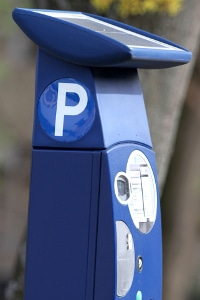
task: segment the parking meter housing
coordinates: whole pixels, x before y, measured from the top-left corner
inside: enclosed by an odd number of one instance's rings
[[[32,161],[28,230],[25,293],[25,300],[85,299],[90,300],[114,300],[118,299],[131,300],[160,300],[162,296],[162,249],[160,207],[155,156],[152,147],[143,96],[136,68],[159,68],[170,67],[186,63],[191,59],[191,53],[185,49],[164,39],[116,21],[83,13],[27,9],[14,9],[13,18],[20,27],[38,45]]]

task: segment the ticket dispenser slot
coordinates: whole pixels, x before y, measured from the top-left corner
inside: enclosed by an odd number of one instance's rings
[[[25,288],[25,300],[53,300],[57,299],[78,300],[162,300],[162,251],[160,210],[155,157],[152,146],[142,91],[136,68],[158,68],[171,67],[189,62],[191,58],[191,53],[178,45],[164,39],[116,21],[85,13],[16,8],[13,12],[13,18],[22,30],[38,47],[34,120],[32,148],[32,161],[30,191]]]

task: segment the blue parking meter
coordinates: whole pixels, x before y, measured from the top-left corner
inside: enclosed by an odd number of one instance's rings
[[[108,19],[83,13],[16,8],[13,13],[13,18],[19,26],[38,46],[34,124],[33,133],[32,163],[28,228],[25,291],[25,300],[53,300],[58,299],[85,300],[162,300],[162,250],[160,209],[155,157],[152,146],[142,92],[136,68],[160,68],[176,66],[189,62],[192,54],[185,49],[164,39],[124,24]]]

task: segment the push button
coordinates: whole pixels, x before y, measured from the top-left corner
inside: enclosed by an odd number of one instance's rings
[[[142,292],[140,291],[138,291],[136,295],[136,300],[142,300]]]

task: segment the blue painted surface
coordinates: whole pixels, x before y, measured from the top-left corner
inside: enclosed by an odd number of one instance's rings
[[[81,298],[87,295],[87,299],[101,300],[119,299],[116,295],[116,243],[115,222],[122,219],[131,230],[135,247],[135,257],[142,256],[144,265],[141,273],[135,270],[133,283],[131,289],[123,299],[131,300],[138,290],[142,291],[144,299],[161,299],[162,275],[162,251],[159,197],[156,222],[150,234],[142,234],[134,227],[128,208],[121,205],[116,198],[114,190],[114,179],[117,172],[125,170],[128,157],[132,151],[136,149],[142,151],[150,161],[155,176],[156,178],[155,158],[154,153],[145,147],[129,143],[112,147],[108,150],[98,151],[33,150],[31,193],[29,211],[29,224],[27,248],[27,261],[25,299],[33,300],[36,294],[38,300],[46,299],[51,300],[63,297],[73,299]]]
[[[100,300],[119,299],[115,294],[116,288],[116,247],[115,222],[118,220],[123,220],[131,230],[135,247],[135,259],[140,255],[143,259],[143,268],[141,273],[135,268],[133,283],[130,290],[125,297],[120,298],[126,300],[134,300],[138,290],[142,291],[143,299],[162,299],[162,243],[161,228],[159,195],[156,170],[155,155],[153,151],[145,147],[137,145],[130,144],[119,145],[106,150],[102,153],[101,176],[99,206],[99,212],[98,229],[95,285],[95,300]],[[158,205],[157,210],[157,215],[155,223],[151,231],[147,234],[141,233],[134,225],[128,207],[120,204],[116,197],[114,189],[114,181],[116,174],[120,171],[126,171],[126,166],[128,158],[133,150],[139,150],[143,152],[148,159],[150,163],[156,180]]]
[[[136,70],[124,69],[122,73],[120,69],[92,68],[69,64],[50,55],[39,48],[38,55],[36,85],[35,110],[33,137],[33,147],[40,147],[74,149],[104,149],[116,143],[132,141],[139,143],[148,145],[148,147],[152,147],[148,124],[141,87]],[[89,125],[80,139],[75,140],[73,134],[66,139],[63,137],[55,137],[54,132],[55,124],[51,125],[52,131],[52,136],[45,132],[38,114],[38,109],[41,97],[52,83],[58,83],[63,81],[63,78],[77,82],[86,88],[91,98],[91,107],[90,105],[91,118],[86,117],[87,122],[84,121],[85,126],[89,120]],[[67,120],[72,119],[72,124],[76,123],[76,118],[86,114],[84,112],[78,116],[71,116],[65,117],[66,121],[65,125],[67,130],[69,130]],[[56,103],[50,116],[55,116]],[[126,129],[131,127],[131,131]],[[92,114],[95,110],[95,116]],[[126,117],[131,114],[130,118]]]

